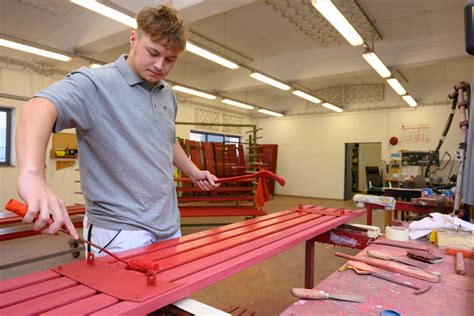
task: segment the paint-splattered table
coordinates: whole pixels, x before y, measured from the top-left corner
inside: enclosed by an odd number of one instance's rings
[[[358,303],[330,300],[319,301],[309,300],[298,300],[281,314],[285,316],[296,315],[300,316],[307,315],[380,315],[382,310],[393,310],[405,316],[410,315],[422,316],[427,315],[446,315],[450,316],[467,315],[474,315],[474,259],[465,258],[466,268],[466,275],[458,275],[455,271],[455,256],[444,255],[444,251],[438,250],[427,242],[412,241],[413,244],[433,248],[433,253],[443,257],[443,262],[436,264],[430,264],[426,271],[441,272],[441,282],[433,283],[378,269],[377,272],[394,277],[401,281],[408,281],[415,285],[420,285],[424,286],[431,285],[431,289],[425,293],[416,296],[413,289],[367,275],[358,275],[353,270],[337,271],[314,287],[330,294],[349,294],[362,296],[366,300],[362,303]],[[405,250],[398,248],[372,244],[356,256],[367,257],[366,250],[377,250],[396,255],[405,255]]]

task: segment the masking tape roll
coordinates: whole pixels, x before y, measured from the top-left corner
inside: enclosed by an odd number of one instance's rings
[[[409,239],[409,231],[407,228],[401,227],[391,226],[387,226],[385,229],[385,236],[387,239],[399,241],[408,241]]]

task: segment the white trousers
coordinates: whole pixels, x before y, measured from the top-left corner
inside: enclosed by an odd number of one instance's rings
[[[95,244],[104,248],[113,253],[121,252],[127,250],[148,245],[160,241],[181,237],[181,231],[179,230],[172,236],[160,238],[148,231],[144,230],[118,230],[102,228],[91,224],[86,215],[85,214],[83,225],[83,238]],[[92,252],[96,256],[101,256],[106,255],[106,253],[87,244],[85,246],[86,252]]]

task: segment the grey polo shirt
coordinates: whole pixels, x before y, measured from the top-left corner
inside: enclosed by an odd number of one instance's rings
[[[177,110],[177,99],[167,83],[162,80],[152,88],[131,70],[126,62],[126,56],[122,55],[113,63],[94,69],[83,67],[71,73],[64,79],[50,86],[34,96],[48,99],[56,106],[58,114],[54,129],[55,133],[67,128],[76,128],[79,151],[81,186],[86,202],[87,214],[94,225],[110,229],[147,230],[160,237],[172,235],[179,229],[180,221],[173,178],[173,154],[172,147],[175,142],[175,121]]]

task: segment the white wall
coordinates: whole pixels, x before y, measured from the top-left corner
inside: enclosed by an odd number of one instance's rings
[[[443,129],[450,110],[450,105],[441,105],[389,111],[364,113],[331,114],[322,116],[292,117],[280,119],[260,119],[257,125],[263,128],[261,143],[273,143],[279,145],[277,173],[287,181],[287,185],[283,187],[276,186],[276,193],[290,195],[339,199],[343,199],[344,185],[344,143],[382,142],[382,154],[381,159],[388,161],[389,154],[402,149],[411,150],[431,150],[435,149]],[[430,128],[430,134],[429,143],[421,144],[407,144],[402,140],[401,124],[428,124]],[[440,151],[448,150],[451,154],[456,151],[460,138],[459,123],[459,112],[456,117],[443,146]],[[388,143],[390,136],[396,136],[401,140],[398,146],[392,146]]]

